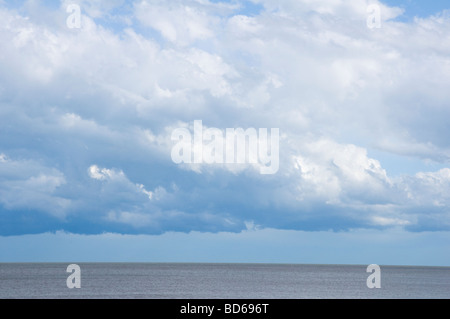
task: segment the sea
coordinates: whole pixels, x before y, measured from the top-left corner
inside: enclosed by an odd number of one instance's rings
[[[78,263],[79,269],[77,273],[67,272],[69,263],[0,263],[0,299],[381,299],[450,299],[450,267],[392,266],[380,265],[379,278],[380,288],[369,288],[367,282],[371,273],[367,271],[367,265],[319,265],[297,264],[200,264],[178,263]],[[77,274],[78,278],[71,277],[70,283],[78,283],[80,288],[68,288],[68,277]]]

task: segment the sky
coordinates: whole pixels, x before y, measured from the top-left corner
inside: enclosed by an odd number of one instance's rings
[[[214,1],[210,0],[136,1],[114,0],[10,1],[0,0],[0,243],[0,262],[93,261],[330,263],[450,266],[450,125],[450,13],[447,1],[291,0]],[[194,121],[224,134],[230,128],[279,129],[279,166],[275,174],[261,174],[259,163],[176,163],[171,156],[175,143],[171,133],[180,128],[194,133]]]

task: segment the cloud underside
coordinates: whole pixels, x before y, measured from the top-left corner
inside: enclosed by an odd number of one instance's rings
[[[67,28],[67,0],[56,7],[48,7],[41,1],[26,1],[20,9],[0,5],[0,39],[3,44],[0,57],[0,235],[16,235],[63,230],[74,233],[104,233],[156,234],[170,231],[239,232],[250,227],[315,231],[366,228],[402,227],[410,231],[450,231],[450,129],[448,125],[450,93],[450,17],[448,12],[408,22],[397,22],[402,10],[378,3],[381,9],[381,28],[369,29],[366,23],[368,1],[358,0],[350,4],[337,1],[254,1],[256,12],[245,12],[247,3],[196,1],[79,1],[82,13],[80,28]],[[261,175],[257,164],[176,164],[171,160],[172,133],[177,127],[191,130],[195,119],[210,128],[280,128],[279,169],[275,175]],[[407,174],[398,174],[395,167],[376,157],[382,153],[399,158],[400,165],[413,161],[421,167]],[[426,171],[427,165],[440,168]]]

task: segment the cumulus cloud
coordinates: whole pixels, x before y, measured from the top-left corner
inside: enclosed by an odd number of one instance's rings
[[[449,230],[448,174],[450,129],[448,125],[450,92],[446,87],[450,81],[449,42],[450,18],[447,13],[406,22],[395,20],[403,11],[376,1],[252,1],[261,8],[251,13],[245,11],[245,2],[179,1],[78,1],[83,13],[80,29],[67,28],[67,0],[53,8],[39,1],[27,1],[19,8],[0,4],[0,39],[5,45],[0,54],[0,148],[2,222],[4,234],[62,230],[92,233],[107,231],[157,233],[168,231],[238,231],[248,228],[250,221],[259,227],[290,228],[306,230],[401,226],[411,230]],[[195,120],[201,120],[207,128],[280,128],[280,166],[276,176],[262,176],[252,166],[200,165],[176,165],[171,158],[171,133],[178,127],[189,128]],[[370,153],[378,149],[405,158],[438,163],[443,169],[400,176]],[[373,2],[381,7],[382,25],[380,29],[367,29],[367,8]],[[25,210],[33,223],[42,218],[39,228],[28,227]]]
[[[146,195],[150,200],[153,199],[154,193],[145,189],[144,185],[140,184],[135,184],[131,183],[123,172],[124,171],[113,170],[105,168],[100,168],[96,165],[91,165],[88,170],[89,176],[93,179],[107,182],[110,184],[117,184],[118,186],[125,187],[131,190],[132,189],[137,193],[141,193]],[[157,193],[163,193],[165,189],[159,188]]]
[[[304,144],[302,150],[302,155],[294,156],[294,167],[300,172],[299,189],[302,198],[308,198],[312,196],[318,196],[327,201],[334,202],[344,200],[352,200],[361,201],[363,198],[367,202],[375,201],[381,203],[387,200],[389,189],[393,183],[378,161],[367,156],[367,151],[363,148],[358,147],[354,145],[344,145],[328,140],[319,140],[308,144]]]
[[[177,44],[186,45],[194,41],[212,38],[214,35],[213,29],[214,25],[218,23],[218,18],[208,12],[208,2],[192,1],[187,2],[183,1],[176,1],[168,4],[163,1],[140,1],[135,6],[135,11],[137,19],[143,24],[151,27],[161,32],[165,39]]]

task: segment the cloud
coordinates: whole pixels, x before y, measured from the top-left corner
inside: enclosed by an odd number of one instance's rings
[[[89,176],[93,179],[106,182],[103,191],[107,187],[124,188],[126,193],[141,193],[147,196],[151,200],[153,199],[154,193],[145,189],[144,185],[140,184],[135,184],[131,183],[123,172],[124,171],[113,170],[104,168],[100,168],[96,165],[91,165],[88,170]],[[158,192],[159,194],[164,193],[164,189],[159,187]],[[114,188],[113,190],[109,190],[112,196],[115,192]]]
[[[201,40],[211,38],[215,35],[211,28],[216,24],[218,19],[214,16],[209,14],[206,10],[209,2],[205,2],[202,6],[201,2],[191,1],[188,3],[178,1],[168,4],[161,1],[154,1],[150,2],[142,1],[135,4],[135,13],[138,20],[144,25],[152,27],[161,32],[165,39],[177,44],[186,45],[196,40]]]
[[[111,17],[111,11],[118,8],[126,6],[126,1],[124,0],[76,0],[78,1],[67,0],[61,1],[61,8],[66,8],[71,4],[75,3],[79,5],[85,15],[86,14],[92,18],[101,18],[107,16]]]
[[[366,25],[368,1],[265,1],[256,1],[259,9],[249,14],[244,3],[221,3],[206,1],[137,1],[79,1],[83,16],[81,29],[68,29],[65,0],[55,7],[35,0],[17,8],[0,5],[0,41],[10,44],[0,54],[0,148],[2,223],[0,234],[16,234],[63,230],[79,233],[161,233],[169,231],[221,231],[238,232],[248,227],[250,221],[262,228],[299,229],[308,231],[400,227],[413,231],[449,230],[448,174],[450,129],[448,125],[450,93],[446,86],[450,79],[449,47],[448,43],[450,18],[447,13],[406,22],[397,21],[402,10],[378,2],[382,10],[382,28],[369,30]],[[171,134],[175,128],[191,126],[195,120],[202,120],[205,127],[225,128],[280,128],[280,166],[276,176],[262,176],[251,165],[237,166],[216,165],[188,166],[176,165],[171,159]],[[437,163],[443,168],[399,176],[373,154],[372,150],[381,150],[400,158]]]
[[[370,203],[370,197],[379,203],[387,200],[388,191],[393,184],[378,161],[367,156],[367,151],[354,145],[342,145],[329,140],[320,140],[307,144],[303,145],[301,153],[305,155],[294,156],[295,168],[300,171],[301,184],[300,188],[306,188],[301,193],[309,192],[312,196],[317,195],[328,201],[339,201],[339,198],[360,201],[363,197],[366,203]]]
[[[308,0],[299,0],[301,1],[289,0],[278,1],[270,0],[256,0],[255,2],[263,4],[266,9],[275,13],[293,15],[291,14],[300,15],[311,12],[325,16],[343,16],[352,20],[359,19],[365,20],[367,15],[367,9],[369,5],[378,5],[383,13],[383,20],[387,20],[395,18],[403,12],[401,8],[387,6],[379,1],[358,0],[350,2],[343,1],[325,0],[312,1]]]
[[[131,225],[136,228],[148,226],[151,221],[151,217],[148,215],[135,213],[125,212],[116,213],[114,212],[109,212],[107,216],[107,220],[110,221],[114,222],[127,224]]]
[[[44,166],[36,161],[30,160],[16,160],[8,158],[5,154],[0,154],[0,173],[3,178],[0,183],[0,203],[2,210],[37,210],[63,220],[71,203],[70,199],[58,195],[58,191],[66,182],[64,175],[58,170]]]

